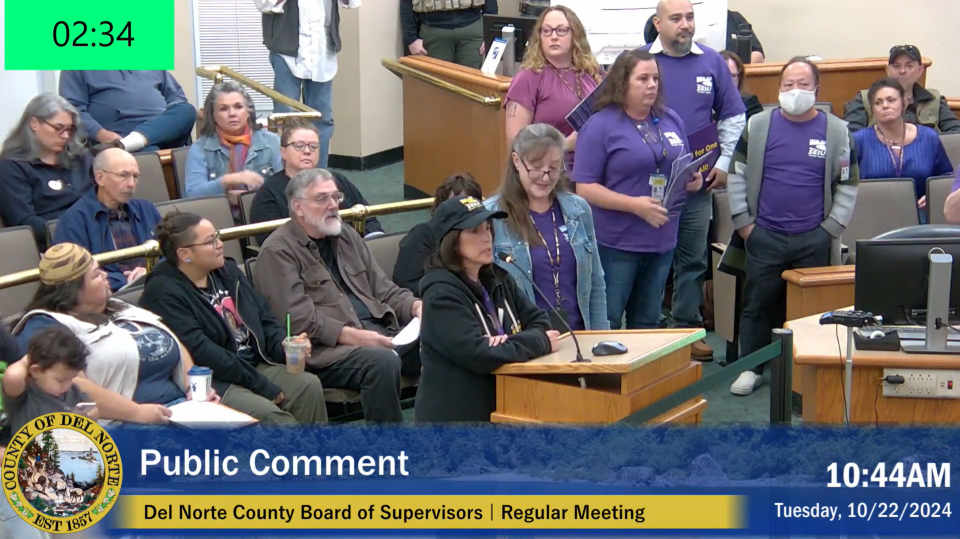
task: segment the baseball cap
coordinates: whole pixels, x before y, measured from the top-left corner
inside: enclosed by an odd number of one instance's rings
[[[906,55],[919,63],[922,62],[922,57],[918,48],[913,45],[896,45],[890,49],[888,64],[892,64],[899,55]]]
[[[482,202],[471,196],[463,196],[446,200],[438,206],[434,213],[434,236],[438,243],[450,232],[454,230],[468,230],[476,227],[488,219],[502,219],[507,217],[507,212],[488,210],[483,206]]]

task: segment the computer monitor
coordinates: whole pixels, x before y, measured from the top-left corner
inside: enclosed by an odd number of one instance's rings
[[[930,271],[929,253],[936,248],[953,257],[951,276],[949,322],[955,325],[958,320],[957,311],[960,307],[960,238],[940,238],[936,239],[905,239],[861,240],[857,242],[855,278],[855,308],[883,317],[883,325],[925,325]]]
[[[524,54],[526,50],[527,42],[531,39],[533,31],[537,21],[537,17],[510,17],[506,16],[483,14],[483,38],[487,52],[490,50],[493,40],[502,36],[503,28],[511,25],[515,28],[514,32],[515,44],[515,59],[517,63],[522,62]]]

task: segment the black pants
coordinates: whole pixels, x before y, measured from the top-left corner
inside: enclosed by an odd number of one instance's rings
[[[821,226],[809,232],[790,236],[770,231],[756,225],[746,242],[746,277],[744,289],[744,307],[741,315],[740,332],[741,358],[746,356],[770,344],[772,329],[782,327],[786,317],[786,285],[781,276],[784,271],[803,268],[828,266],[832,237]],[[763,374],[762,364],[754,372]]]
[[[392,349],[377,347],[360,347],[341,360],[320,370],[317,374],[324,387],[340,388],[359,392],[365,420],[372,423],[387,422],[403,422],[399,400],[400,394],[401,359]]]
[[[376,347],[361,347],[342,360],[319,371],[318,376],[325,387],[341,388],[359,392],[365,421],[374,423],[383,422],[403,422],[400,404],[400,376],[419,377],[420,373],[419,338],[411,344],[393,350]],[[388,337],[392,337],[398,332],[389,330],[385,325],[375,320],[362,320],[364,329],[377,332]]]

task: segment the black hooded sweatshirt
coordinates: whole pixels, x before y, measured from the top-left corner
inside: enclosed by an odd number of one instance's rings
[[[465,277],[444,269],[429,269],[419,284],[423,303],[423,314],[421,332],[421,358],[423,369],[415,406],[415,417],[417,422],[489,422],[491,413],[495,410],[496,392],[494,370],[508,363],[523,362],[548,354],[552,348],[546,332],[551,328],[548,314],[530,301],[508,274],[500,268],[490,265],[481,272],[481,281],[498,309],[503,309],[503,328],[509,337],[505,343],[491,348],[488,338],[493,330],[493,321],[484,309],[480,286]],[[514,320],[519,324],[519,331],[513,334]]]
[[[282,389],[264,377],[255,367],[260,363],[285,365],[282,343],[286,335],[261,296],[256,292],[233,260],[227,258],[223,267],[212,272],[230,292],[242,322],[247,328],[256,345],[253,351],[254,363],[238,356],[235,338],[226,322],[185,274],[167,260],[160,263],[148,274],[139,305],[159,315],[190,353],[195,364],[211,368],[213,372],[213,386],[221,397],[230,385],[237,384],[273,402]]]

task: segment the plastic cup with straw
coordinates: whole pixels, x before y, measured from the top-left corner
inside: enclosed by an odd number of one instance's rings
[[[296,338],[292,337],[291,322],[291,316],[287,312],[286,319],[287,336],[283,343],[286,360],[286,365],[288,373],[300,373],[304,372],[306,356],[309,348],[309,343],[306,339]]]

